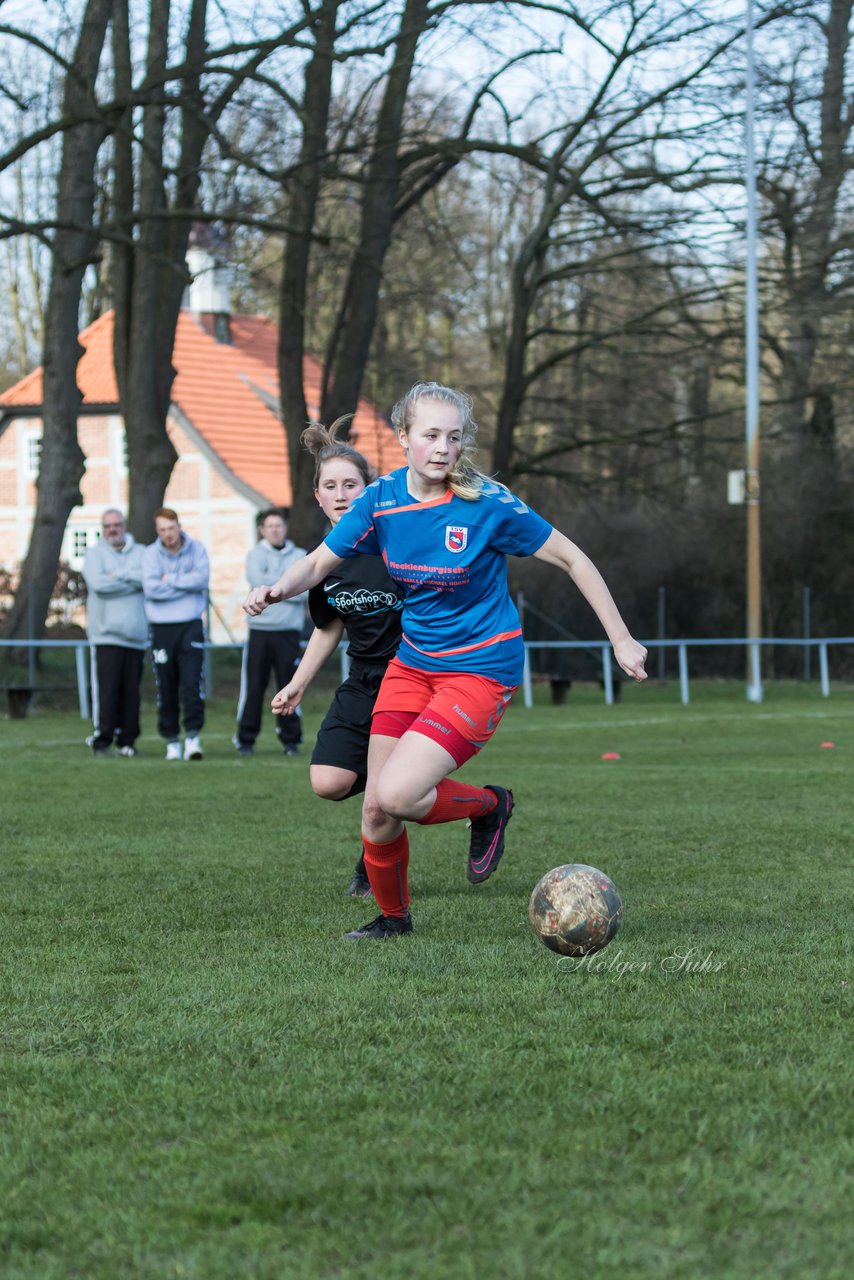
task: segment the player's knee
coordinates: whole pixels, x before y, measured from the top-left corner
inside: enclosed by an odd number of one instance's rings
[[[388,781],[381,779],[377,788],[376,800],[381,810],[386,814],[397,819],[404,820],[410,817],[414,798],[410,787],[406,784],[393,779]]]
[[[339,801],[345,799],[349,794],[350,788],[345,784],[337,784],[327,779],[316,780],[312,779],[311,783],[314,794],[320,798],[335,801]]]
[[[338,770],[331,770],[317,766],[312,766],[310,770],[310,780],[313,792],[318,797],[333,801],[339,801],[345,799],[351,793],[352,785],[352,778]]]
[[[362,809],[362,822],[366,831],[376,831],[386,823],[390,815],[381,807],[375,795],[371,796],[366,795]]]

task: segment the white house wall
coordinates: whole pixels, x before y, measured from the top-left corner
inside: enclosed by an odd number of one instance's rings
[[[217,642],[245,639],[246,619],[240,606],[248,588],[244,573],[245,557],[255,541],[255,516],[264,502],[237,489],[221,466],[216,466],[196,434],[171,417],[167,426],[179,457],[167,487],[164,505],[175,509],[186,531],[204,542],[211,558],[211,639]],[[77,569],[82,567],[83,548],[99,535],[101,514],[110,505],[127,510],[127,477],[123,423],[118,415],[89,416],[80,419],[79,438],[87,463],[81,486],[83,503],[72,511],[63,542],[63,558]],[[26,554],[35,510],[35,477],[27,472],[28,440],[40,434],[41,421],[33,417],[13,420],[0,437],[0,565],[15,574]]]

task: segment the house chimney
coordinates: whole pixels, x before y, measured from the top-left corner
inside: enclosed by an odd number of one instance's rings
[[[231,342],[230,313],[231,273],[226,260],[225,244],[211,227],[202,223],[194,223],[190,235],[186,259],[187,269],[191,279],[184,298],[184,307],[199,318],[210,318],[213,336],[217,342],[227,344]]]

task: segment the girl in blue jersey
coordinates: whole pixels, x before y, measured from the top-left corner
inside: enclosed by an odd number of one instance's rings
[[[373,716],[363,817],[364,861],[381,916],[345,937],[352,940],[393,938],[412,931],[407,876],[409,849],[404,820],[425,824],[471,819],[468,878],[478,884],[493,874],[503,853],[505,830],[513,809],[512,792],[495,784],[475,788],[448,776],[480,750],[493,733],[521,677],[524,652],[519,619],[507,588],[506,554],[532,555],[564,569],[594,609],[611,641],[619,664],[633,679],[645,680],[646,649],[631,637],[599,572],[581,550],[507,490],[476,470],[468,458],[476,430],[469,396],[436,383],[417,383],[395,407],[392,418],[409,464],[371,484],[317,549],[288,570],[272,588],[255,588],[243,605],[250,614],[313,585],[341,561],[362,554],[382,555],[391,576],[407,588],[401,645],[382,682]]]
[[[312,680],[337,648],[346,630],[349,643],[350,672],[339,687],[318,733],[310,765],[310,781],[316,796],[339,801],[364,792],[372,714],[382,678],[400,642],[403,589],[390,577],[380,556],[359,557],[346,560],[309,591],[308,606],[315,628],[290,682],[273,697],[272,708],[277,715],[293,714]],[[302,443],[315,458],[315,497],[333,528],[373,478],[369,463],[355,448],[337,438],[337,430],[347,419],[341,418],[328,429],[316,423],[303,432]],[[348,897],[370,897],[371,888],[361,855],[344,895]]]

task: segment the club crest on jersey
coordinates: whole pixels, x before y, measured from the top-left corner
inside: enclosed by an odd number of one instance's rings
[[[446,526],[445,533],[445,546],[450,552],[461,553],[467,546],[468,531],[467,527],[461,526]]]

